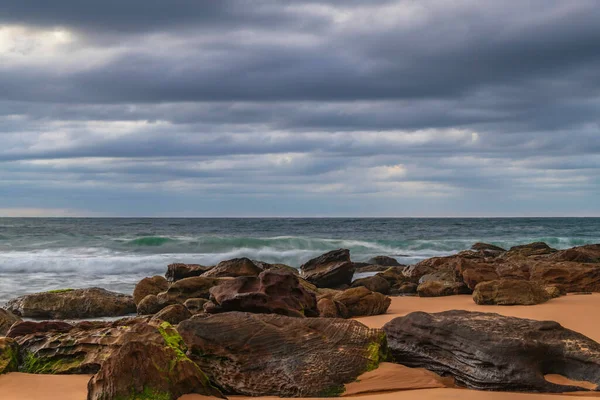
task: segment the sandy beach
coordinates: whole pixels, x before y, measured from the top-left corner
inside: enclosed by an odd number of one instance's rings
[[[542,320],[554,320],[568,328],[579,332],[595,340],[600,342],[600,322],[594,317],[600,307],[600,294],[589,295],[569,295],[535,306],[477,306],[468,295],[432,298],[406,297],[394,297],[387,314],[357,319],[369,327],[378,328],[395,317],[402,316],[414,311],[439,312],[447,310],[457,309],[499,313],[503,315]],[[398,365],[383,363],[381,367],[360,377],[359,382],[348,384],[345,396],[363,400],[422,399],[426,400],[473,399],[494,400],[498,399],[533,400],[548,398],[557,399],[571,399],[575,396],[600,397],[600,393],[581,392],[564,395],[486,392],[448,387],[452,383],[428,371],[408,368]],[[31,375],[19,373],[11,373],[0,377],[0,390],[2,400],[82,400],[86,399],[88,375],[70,376]],[[202,400],[208,397],[196,395],[184,395],[180,400]],[[546,378],[555,381],[563,378],[554,376]]]

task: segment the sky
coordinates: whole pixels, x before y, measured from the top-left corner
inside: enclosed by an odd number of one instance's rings
[[[600,9],[596,0],[561,1],[549,0],[368,0],[291,1],[281,0],[102,0],[1,0],[0,11],[0,216],[318,216],[600,216]]]

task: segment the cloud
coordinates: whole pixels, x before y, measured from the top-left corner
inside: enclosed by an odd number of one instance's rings
[[[70,1],[7,0],[0,6],[0,140],[0,208],[71,210],[90,214],[119,215],[446,215],[600,214],[598,202],[600,158],[600,96],[599,9],[594,1],[565,2],[541,0],[503,4],[492,1],[302,1],[176,1],[170,3],[110,0],[99,5]]]

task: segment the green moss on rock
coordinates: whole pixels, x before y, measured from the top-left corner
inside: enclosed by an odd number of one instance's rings
[[[125,396],[120,396],[113,400],[172,400],[172,396],[166,392],[160,392],[148,387],[145,387],[142,393],[131,393],[131,395]]]
[[[377,339],[370,343],[367,348],[367,355],[368,361],[365,373],[366,372],[371,371],[377,369],[380,363],[384,362],[388,359],[389,355],[389,350],[387,346],[387,338],[384,332],[382,332],[378,335]]]
[[[0,374],[2,374],[10,372],[14,372],[18,370],[18,347],[16,343],[11,339],[6,339],[6,337],[0,345]]]
[[[41,358],[36,356],[32,353],[27,352],[24,357],[20,370],[22,372],[36,374],[58,374],[70,372],[78,367],[83,361],[84,357],[82,356],[74,358],[59,358],[55,359],[49,358]]]

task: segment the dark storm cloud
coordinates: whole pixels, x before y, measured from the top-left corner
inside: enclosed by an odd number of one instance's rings
[[[598,214],[600,134],[600,9],[595,1],[406,1],[184,1],[161,2],[132,0],[95,3],[60,0],[51,2],[6,0],[0,6],[0,193],[0,207],[14,207],[13,195],[27,193],[35,198],[49,198],[47,207],[108,212],[133,212],[131,207],[105,201],[116,194],[148,202],[138,209],[153,215],[170,211],[159,207],[159,190],[178,193],[190,200],[180,210],[195,214],[194,200],[234,198],[243,204],[256,196],[270,198],[263,210],[271,209],[282,192],[296,196],[284,210],[318,215],[319,204],[328,210],[342,203],[354,204],[347,209],[362,215],[372,213],[370,202],[376,201],[378,213],[398,214],[398,202],[407,205],[402,214],[420,213],[429,199],[447,199],[445,204],[433,200],[439,213],[469,213],[485,199],[489,214],[523,213],[515,199],[550,201],[564,200],[564,214],[572,207]],[[59,196],[60,188],[87,199],[92,192],[96,201],[71,202]],[[208,212],[226,214],[220,206],[207,202]],[[26,207],[43,207],[29,200]],[[246,211],[260,214],[259,206]],[[422,205],[409,199],[422,198]]]

